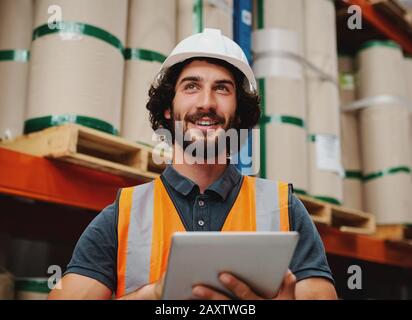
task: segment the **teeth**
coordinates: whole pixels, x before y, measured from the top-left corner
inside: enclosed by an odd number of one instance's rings
[[[196,124],[204,126],[208,126],[217,124],[217,122],[205,121],[200,121],[196,122]]]

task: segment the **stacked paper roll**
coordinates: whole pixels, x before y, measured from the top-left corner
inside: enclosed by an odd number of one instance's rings
[[[232,38],[233,36],[233,20],[232,16],[233,12],[233,0],[177,0],[177,40],[180,41],[192,34],[202,32],[204,28],[215,28],[220,29],[225,36]]]
[[[341,162],[340,139],[340,121],[339,96],[337,80],[337,52],[334,2],[326,0],[304,1],[305,41],[305,57],[308,63],[306,70],[308,115],[308,129],[311,139],[309,147],[309,193],[313,196],[334,203],[341,203],[343,198],[343,191],[342,180],[343,170]]]
[[[412,168],[412,59],[411,57],[407,57],[404,61],[405,70],[406,74],[406,79],[407,93],[409,94],[409,98],[410,118],[410,126],[409,145],[411,146],[410,150],[411,156],[411,163],[410,167]]]
[[[31,37],[33,18],[33,7],[32,0],[2,0],[0,3],[0,139],[9,139],[14,137],[23,133],[24,114],[26,101],[29,53],[31,42]]]
[[[111,132],[115,132],[120,129],[124,61],[123,54],[123,48],[125,40],[127,20],[127,0],[36,0],[35,5],[35,19],[34,24],[36,37],[33,41],[30,68],[28,102],[26,119],[25,130],[30,131],[49,125],[57,124],[60,120],[79,122]],[[59,24],[53,24],[53,21],[63,21]],[[60,28],[67,30],[58,32]]]
[[[258,10],[256,19],[259,29],[253,32],[254,72],[259,81],[259,88],[262,99],[262,104],[267,122],[261,124],[260,128],[264,133],[264,140],[260,142],[263,150],[261,161],[261,173],[266,173],[266,178],[273,180],[280,180],[292,183],[296,191],[303,193],[308,192],[307,167],[307,141],[305,124],[306,120],[305,85],[302,63],[298,57],[302,57],[303,46],[302,35],[303,5],[301,0],[284,1],[280,0],[267,0],[260,3],[262,7]]]
[[[359,76],[359,97],[363,99],[369,99],[368,107],[361,109],[360,114],[361,142],[363,157],[363,174],[364,178],[365,210],[376,215],[377,222],[382,224],[403,223],[412,223],[412,183],[410,170],[409,117],[409,111],[398,99],[406,99],[407,94],[403,67],[404,68],[402,52],[399,46],[392,42],[373,41],[365,44],[358,54]],[[392,102],[381,102],[383,97],[394,98]]]
[[[162,60],[168,55],[175,45],[176,3],[174,0],[156,0],[152,1],[140,0],[131,0],[129,3],[129,16],[127,42],[127,48],[130,48],[130,56],[126,55],[124,93],[122,123],[122,135],[132,140],[141,142],[151,145],[155,143],[152,139],[153,131],[150,125],[149,118],[149,113],[146,107],[148,96],[148,91],[160,68]]]
[[[345,172],[345,177],[343,183],[343,204],[348,207],[362,210],[363,193],[362,188],[362,170],[360,148],[360,141],[358,121],[358,115],[356,111],[351,112],[341,112],[341,136],[342,162]],[[340,95],[341,107],[351,103],[356,100],[355,73],[352,56],[339,56],[339,75]]]

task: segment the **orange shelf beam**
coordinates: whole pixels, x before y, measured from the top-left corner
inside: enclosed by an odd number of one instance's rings
[[[345,3],[349,5],[358,5],[362,10],[362,14],[365,19],[384,35],[400,44],[404,50],[410,54],[412,54],[412,38],[401,29],[395,26],[384,17],[375,10],[372,5],[365,0],[344,0]]]
[[[33,199],[99,211],[109,204],[113,202],[119,188],[143,183],[137,179],[130,179],[69,163],[29,155],[5,149],[0,147],[0,193],[25,197]]]
[[[0,148],[0,193],[18,196],[98,211],[114,201],[118,188],[143,183],[137,179],[130,179],[69,163],[37,157]],[[412,268],[412,245],[400,244],[362,235],[343,233],[334,228],[318,224],[316,224],[321,236],[327,253],[352,258],[383,264],[398,266],[405,268]]]

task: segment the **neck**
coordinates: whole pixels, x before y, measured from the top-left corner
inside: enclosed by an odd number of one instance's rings
[[[218,156],[215,160],[213,164],[209,164],[205,159],[204,164],[196,163],[195,159],[186,154],[184,154],[182,148],[177,144],[175,144],[174,149],[173,168],[182,175],[191,180],[198,185],[201,193],[202,193],[214,182],[219,179],[227,167],[226,158],[225,154]]]

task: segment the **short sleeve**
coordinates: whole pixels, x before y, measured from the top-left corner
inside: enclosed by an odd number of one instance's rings
[[[88,226],[83,233],[77,243],[72,256],[71,260],[68,265],[65,274],[74,273],[92,278],[102,283],[114,292],[117,285],[116,270],[117,266],[117,212],[116,205],[112,204],[101,211]]]
[[[290,265],[290,269],[297,279],[297,281],[312,277],[322,277],[327,279],[334,283],[331,271],[328,264],[324,247],[317,229],[302,202],[294,195],[292,195],[291,216],[292,227],[291,230],[299,232],[300,237],[293,257]]]

